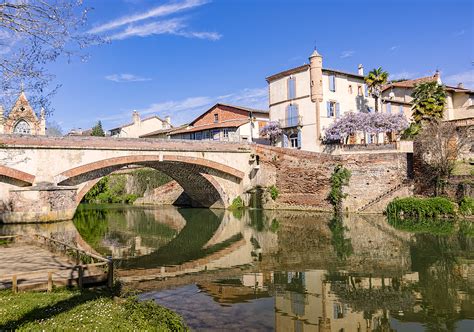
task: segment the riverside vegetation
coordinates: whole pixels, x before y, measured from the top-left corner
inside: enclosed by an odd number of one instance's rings
[[[134,297],[124,298],[114,298],[111,292],[104,290],[93,290],[59,289],[50,293],[38,292],[27,292],[14,294],[10,291],[0,291],[0,330],[44,330],[59,330],[63,331],[82,330],[112,330],[116,329],[123,330],[170,331],[187,331],[188,329],[181,317],[172,311],[151,301],[139,302]]]

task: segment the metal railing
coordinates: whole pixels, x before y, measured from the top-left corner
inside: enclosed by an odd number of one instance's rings
[[[282,119],[280,119],[279,122],[281,128],[288,128],[293,127],[302,126],[302,116],[297,116],[288,118]]]

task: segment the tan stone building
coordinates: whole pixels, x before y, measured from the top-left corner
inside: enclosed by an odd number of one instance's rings
[[[389,83],[382,89],[382,112],[393,113],[403,113],[409,120],[413,114],[411,110],[413,99],[411,96],[415,85],[426,82],[435,81],[439,84],[443,84],[440,74],[438,70],[434,75],[415,79]],[[456,87],[445,85],[447,94],[446,107],[444,114],[444,119],[450,121],[468,119],[474,117],[474,91],[469,89],[464,88],[461,82]]]
[[[44,110],[41,110],[40,117],[36,115],[29,103],[24,92],[21,92],[11,111],[5,116],[3,108],[0,105],[0,134],[14,134],[37,135],[45,135],[46,131],[46,123]]]
[[[109,130],[112,137],[138,138],[159,130],[168,129],[172,128],[171,119],[168,115],[165,119],[162,119],[156,115],[141,119],[139,114],[137,111],[133,111],[132,116],[132,122]]]
[[[368,93],[364,80],[363,66],[359,64],[357,73],[351,73],[333,69],[323,68],[322,61],[323,57],[315,50],[308,59],[310,63],[275,74],[266,78],[269,89],[270,121],[279,121],[280,125],[283,130],[283,139],[278,144],[283,147],[296,148],[312,151],[321,151],[324,129],[328,127],[345,113],[352,112],[368,111],[374,108],[374,100]]]

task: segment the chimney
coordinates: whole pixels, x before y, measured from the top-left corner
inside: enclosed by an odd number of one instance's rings
[[[362,76],[364,75],[364,68],[362,64],[359,64],[358,67],[358,74]]]
[[[171,125],[171,118],[168,114],[165,118],[165,122],[166,121],[168,125]]]
[[[461,82],[457,84],[457,88],[464,89],[464,86],[462,82]]]
[[[433,77],[436,79],[437,83],[441,85],[442,83],[440,75],[440,72],[437,68]]]
[[[140,116],[139,114],[135,109],[132,114],[133,123],[136,124],[140,124]]]

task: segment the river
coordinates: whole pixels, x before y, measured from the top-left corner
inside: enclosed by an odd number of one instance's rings
[[[247,210],[232,211],[167,207],[141,207],[114,205],[81,205],[73,221],[50,224],[14,225],[0,225],[0,233],[7,234],[31,232],[42,233],[115,258],[118,273],[128,290],[138,291],[142,300],[151,299],[181,314],[192,329],[200,330],[355,331],[474,331],[474,239],[471,231],[452,229],[435,230],[436,235],[426,229],[414,233],[392,227],[382,215],[348,216],[336,221],[330,215],[307,212]]]

